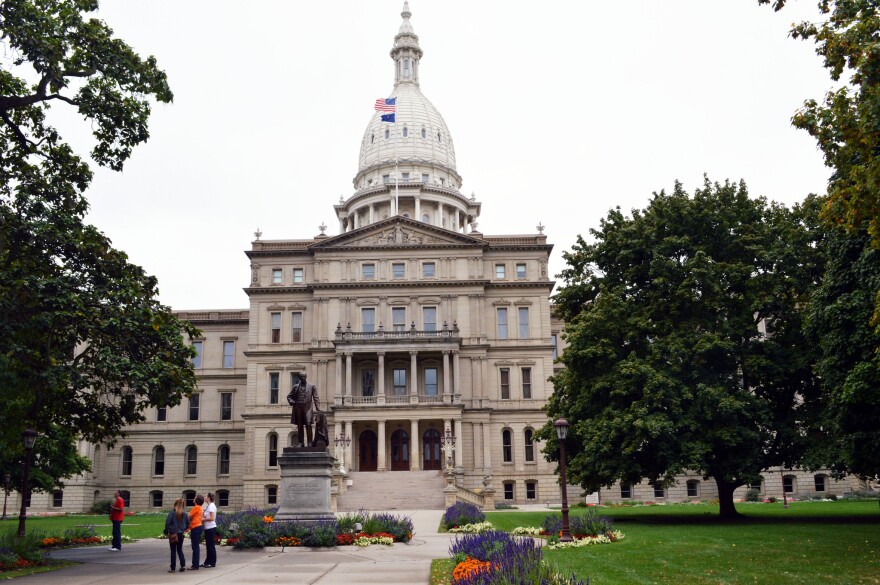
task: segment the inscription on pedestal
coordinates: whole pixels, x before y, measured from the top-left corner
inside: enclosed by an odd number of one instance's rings
[[[324,449],[308,447],[304,448],[285,448],[278,461],[281,471],[281,484],[280,488],[281,502],[274,521],[296,521],[307,525],[335,519],[331,506],[330,492],[332,467],[335,460]]]

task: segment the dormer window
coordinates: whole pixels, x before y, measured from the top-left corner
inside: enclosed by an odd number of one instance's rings
[[[387,129],[385,131],[385,138],[386,140],[390,138],[390,131],[391,130]]]
[[[372,144],[374,143],[375,135],[373,134],[371,134],[370,141],[371,145]]]
[[[403,129],[402,134],[405,139],[408,135],[408,130],[407,126],[404,126]]]
[[[437,138],[438,142],[442,142],[441,135],[442,134],[438,132],[437,134]]]
[[[423,127],[422,126],[421,133],[421,138],[424,139],[426,138],[427,132],[425,128]]]

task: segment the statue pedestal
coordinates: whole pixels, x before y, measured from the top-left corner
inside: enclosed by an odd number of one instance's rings
[[[324,521],[336,520],[331,507],[331,480],[334,458],[328,454],[324,448],[314,447],[295,448],[287,447],[279,458],[279,464],[281,472],[280,507],[275,516],[275,521],[295,521],[302,524],[311,525]]]

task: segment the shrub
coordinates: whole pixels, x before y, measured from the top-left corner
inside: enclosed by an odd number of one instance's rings
[[[482,522],[486,519],[485,515],[480,508],[473,504],[462,502],[456,502],[455,504],[446,509],[444,516],[444,525],[449,528],[466,524],[477,524]]]
[[[569,525],[570,531],[572,535],[583,536],[592,536],[603,535],[609,533],[613,530],[613,522],[609,517],[601,516],[592,509],[588,509],[587,514],[570,516]],[[546,517],[542,523],[542,527],[545,533],[551,535],[558,534],[562,527],[562,520],[560,515],[551,514]]]
[[[839,497],[835,494],[829,494],[828,497],[828,499],[832,501],[836,501],[838,498]]]
[[[42,564],[46,562],[46,554],[41,548],[42,541],[46,536],[44,532],[37,530],[27,531],[23,537],[19,537],[17,533],[17,526],[0,533],[0,550],[2,550],[5,559],[10,559],[14,558],[13,563],[17,563],[20,559],[35,564]]]
[[[746,491],[745,497],[745,501],[750,502],[760,502],[761,500],[760,495],[760,491],[755,488],[751,488]]]
[[[340,533],[350,533],[356,531],[356,524],[361,524],[362,527],[368,514],[367,512],[361,511],[356,513],[350,513],[338,518],[337,521]]]
[[[90,506],[89,511],[90,514],[109,514],[113,501],[109,499],[102,500],[97,500]]]
[[[775,503],[777,500],[778,499],[774,496],[770,496],[767,498],[767,502],[770,503]]]
[[[302,540],[303,546],[318,547],[335,547],[337,543],[336,539],[338,526],[336,521],[330,521],[326,522],[322,522],[312,526],[308,534]]]
[[[513,510],[518,509],[518,507],[513,505],[501,503],[495,505],[496,510]]]

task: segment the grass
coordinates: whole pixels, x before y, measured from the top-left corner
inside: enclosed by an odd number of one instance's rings
[[[96,534],[100,536],[110,536],[112,532],[112,525],[107,515],[66,515],[62,516],[42,516],[28,517],[26,521],[26,532],[38,530],[42,532],[47,536],[57,536],[62,534],[65,529],[83,525],[94,525]],[[133,539],[150,538],[160,536],[163,532],[166,514],[158,514],[156,515],[147,515],[127,516],[122,525],[122,534]],[[18,517],[0,522],[0,531],[12,527],[17,528],[18,524]]]
[[[57,559],[50,559],[46,565],[44,565],[0,572],[0,579],[11,579],[58,570],[70,566],[76,565],[76,562]]]
[[[449,585],[455,566],[454,561],[450,558],[446,559],[436,559],[432,560],[429,585]]]
[[[739,504],[738,508],[746,517],[735,521],[719,521],[717,505],[656,506],[644,507],[599,507],[598,512],[615,518],[615,528],[625,533],[626,539],[617,543],[577,549],[546,551],[546,558],[557,566],[562,574],[575,574],[582,579],[589,577],[593,585],[666,583],[687,584],[730,584],[763,583],[785,584],[816,583],[880,584],[880,508],[876,501],[838,501],[834,502],[797,502],[784,509],[781,504]],[[487,512],[487,519],[500,529],[509,530],[517,526],[539,526],[548,512]],[[432,583],[449,583],[452,569],[451,563],[432,565]],[[434,579],[435,567],[437,572],[446,571],[445,577]],[[576,508],[571,514],[584,514],[585,510]]]

